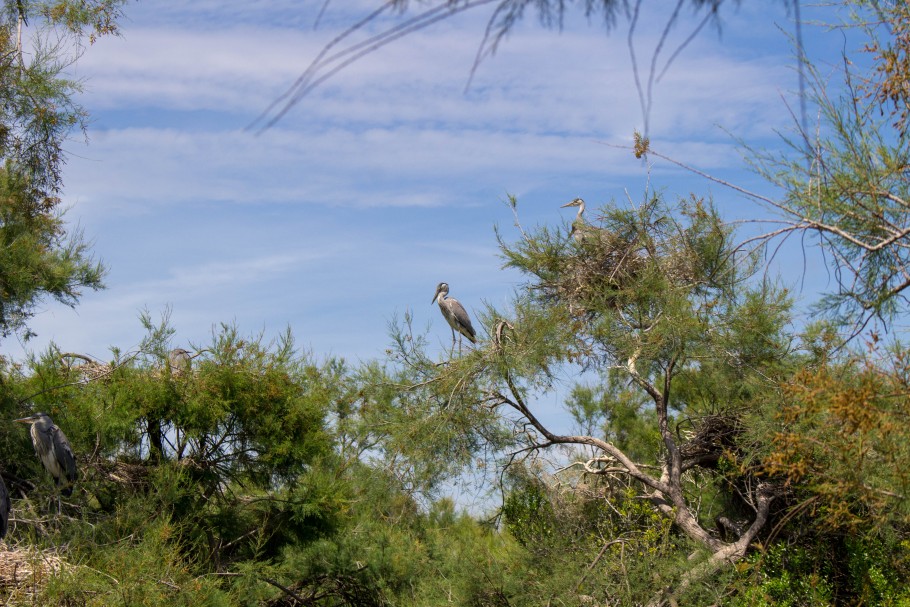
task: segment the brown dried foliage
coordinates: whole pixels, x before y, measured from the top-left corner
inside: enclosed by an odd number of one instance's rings
[[[907,405],[910,398],[910,364],[906,355],[899,352],[888,357],[889,368],[865,359],[845,367],[824,366],[802,370],[784,389],[785,402],[776,419],[780,428],[773,436],[771,451],[763,461],[764,472],[784,479],[789,486],[806,488],[815,507],[813,519],[827,529],[850,528],[895,518],[910,522],[910,517],[900,512],[907,503],[906,489],[910,486],[908,464]]]
[[[910,6],[904,2],[894,2],[892,7],[882,8],[882,14],[892,37],[886,44],[875,40],[866,46],[866,50],[874,55],[874,77],[864,84],[867,94],[880,106],[883,114],[886,106],[891,105],[890,115],[896,118],[894,126],[902,135],[906,135],[910,113]]]

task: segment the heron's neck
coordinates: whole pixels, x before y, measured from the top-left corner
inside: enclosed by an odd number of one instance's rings
[[[584,203],[581,203],[578,208],[577,217],[576,215],[576,220],[581,220],[583,214],[585,210],[585,206]]]

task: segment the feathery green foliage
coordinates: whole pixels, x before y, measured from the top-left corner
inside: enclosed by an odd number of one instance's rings
[[[66,77],[66,69],[76,58],[80,41],[86,32],[91,42],[99,35],[115,34],[123,0],[29,2],[24,0],[5,0],[0,6],[0,336],[5,337],[14,332],[27,339],[31,334],[27,323],[41,301],[48,297],[70,306],[75,305],[84,289],[102,288],[103,267],[93,259],[81,233],[65,224],[60,207],[62,186],[61,173],[66,160],[63,146],[74,130],[84,130],[87,112],[72,99],[80,84]],[[22,29],[29,29],[24,44]],[[31,46],[27,54],[22,46],[27,43]]]
[[[762,170],[785,189],[785,231],[813,230],[851,279],[821,303],[832,315],[799,331],[792,324],[792,295],[768,278],[761,251],[742,246],[711,202],[696,195],[675,200],[647,191],[640,205],[610,202],[571,235],[562,226],[520,230],[514,241],[497,232],[504,264],[526,277],[507,306],[488,306],[477,316],[484,340],[464,350],[438,348],[414,330],[409,315],[392,327],[394,343],[386,359],[351,365],[299,351],[289,331],[271,341],[219,324],[208,342],[174,358],[174,329],[143,316],[148,335],[135,352],[112,351],[107,362],[52,347],[22,364],[0,359],[0,413],[10,419],[38,409],[48,411],[73,443],[81,474],[56,517],[56,491],[34,454],[25,428],[0,424],[2,470],[14,500],[10,547],[55,552],[63,568],[36,573],[30,604],[380,607],[590,605],[910,605],[910,525],[906,403],[910,390],[910,357],[905,346],[869,330],[866,344],[844,343],[840,331],[903,315],[906,115],[902,110],[907,11],[900,3],[875,3],[890,33],[868,24],[875,74],[840,98],[811,70],[826,129],[812,150],[796,140],[792,155],[757,158]],[[100,286],[100,268],[57,214],[62,141],[85,117],[69,100],[75,85],[61,77],[59,56],[49,51],[25,66],[14,44],[20,19],[90,38],[115,32],[122,1],[5,2],[5,49],[0,66],[5,102],[0,119],[1,330],[27,332],[27,319],[44,295],[75,305],[82,288]],[[551,25],[561,19],[562,4],[503,1],[493,20],[505,27],[533,8]],[[473,482],[488,490],[481,507],[465,513],[450,496]],[[611,15],[622,3],[586,2],[585,9]],[[24,590],[0,585],[0,600],[18,601]]]

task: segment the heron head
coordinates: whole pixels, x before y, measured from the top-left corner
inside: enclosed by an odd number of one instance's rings
[[[436,301],[440,293],[447,295],[449,291],[449,287],[447,283],[442,282],[437,285],[436,291],[431,302],[432,303]]]
[[[585,203],[582,198],[575,198],[575,199],[561,206],[560,208],[573,207],[581,207],[583,210]]]
[[[39,412],[29,416],[13,420],[15,422],[27,424],[33,424],[47,420],[48,423],[52,423],[49,416],[43,412]]]

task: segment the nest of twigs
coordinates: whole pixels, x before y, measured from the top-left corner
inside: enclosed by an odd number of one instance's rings
[[[388,604],[380,590],[365,582],[359,576],[340,574],[334,575],[317,575],[289,586],[285,586],[273,580],[266,580],[282,591],[282,595],[268,602],[267,607],[292,607],[346,605],[352,607],[384,607]]]
[[[61,358],[69,369],[81,375],[82,381],[86,383],[97,381],[109,381],[111,375],[114,369],[113,366],[95,360],[88,356],[76,353],[63,353]]]
[[[578,241],[576,254],[566,257],[553,279],[544,283],[543,287],[547,295],[568,303],[574,312],[583,314],[621,306],[628,303],[627,299],[640,297],[642,292],[647,293],[650,289],[640,289],[643,281],[657,280],[667,285],[686,285],[694,282],[696,272],[690,255],[683,251],[656,251],[651,248],[657,245],[653,242],[644,242],[637,234],[616,232],[585,225]]]
[[[565,265],[551,286],[556,297],[570,303],[575,310],[585,311],[602,308],[603,304],[614,305],[624,291],[629,290],[637,281],[645,267],[649,256],[637,240],[606,230],[586,226],[580,230],[577,254],[566,258]]]
[[[716,414],[706,416],[693,420],[687,420],[692,424],[687,428],[683,427],[689,424],[681,424],[677,426],[677,434],[686,440],[680,447],[680,454],[684,461],[694,462],[700,466],[710,468],[715,467],[723,453],[736,449],[736,440],[743,430],[739,418],[729,415]]]
[[[594,314],[605,309],[620,307],[640,298],[644,294],[667,288],[691,285],[699,281],[701,258],[685,238],[680,237],[674,223],[670,219],[646,215],[628,223],[618,222],[605,217],[608,227],[599,227],[589,224],[578,224],[573,234],[575,243],[573,254],[560,258],[556,265],[543,269],[541,287],[546,297],[566,302],[575,314]]]
[[[35,598],[45,586],[49,578],[59,573],[63,566],[63,559],[53,550],[40,550],[33,548],[22,548],[11,547],[0,550],[0,593],[4,598],[4,604],[34,604]]]
[[[95,469],[106,481],[130,488],[134,492],[144,492],[149,486],[150,467],[146,464],[117,460],[99,460],[91,463]]]

